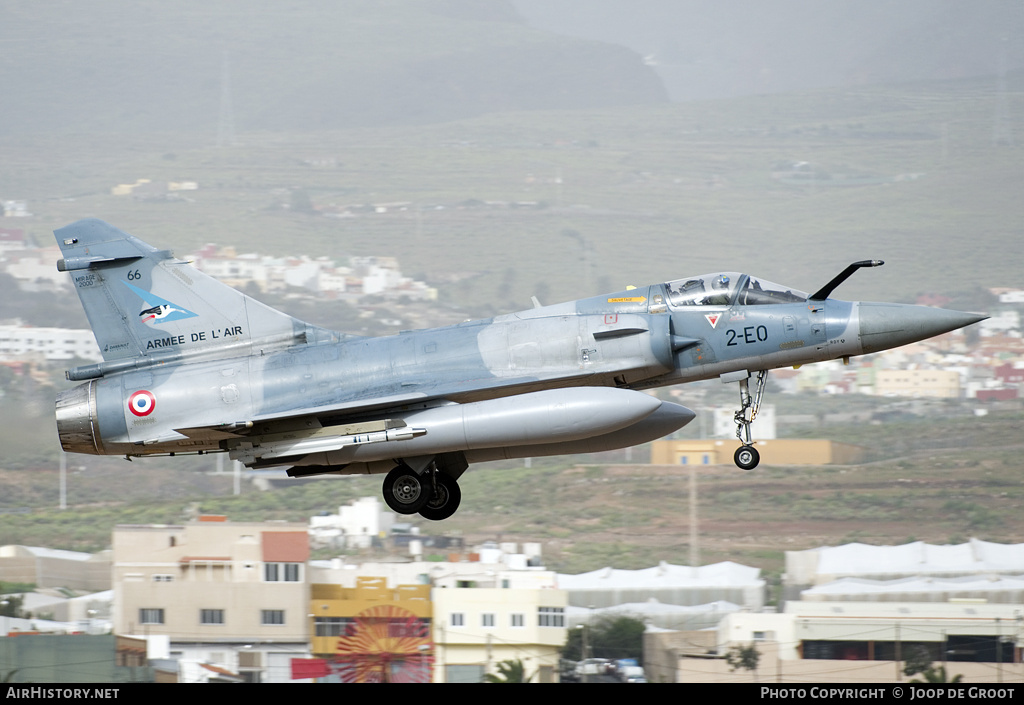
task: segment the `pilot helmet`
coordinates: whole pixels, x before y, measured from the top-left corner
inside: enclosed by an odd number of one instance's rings
[[[716,277],[713,283],[713,288],[718,289],[728,289],[730,281],[730,278],[726,275],[723,274]]]

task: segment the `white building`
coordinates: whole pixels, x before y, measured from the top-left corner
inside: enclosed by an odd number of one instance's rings
[[[49,247],[16,251],[12,250],[5,253],[0,263],[0,268],[17,280],[20,289],[29,291],[48,290],[71,290],[71,280],[67,273],[58,271],[55,264],[62,256],[58,247],[54,245]]]
[[[383,503],[376,497],[365,497],[353,501],[347,506],[339,507],[338,514],[310,517],[310,536],[314,546],[329,546],[337,548],[369,548],[375,538],[382,538],[389,534],[395,521],[395,515],[384,507]]]
[[[209,244],[190,257],[197,269],[231,286],[240,287],[252,282],[263,291],[281,291],[290,287],[333,296],[345,295],[354,299],[367,295],[398,297],[403,296],[419,300],[436,300],[437,290],[402,275],[397,260],[392,257],[370,257],[352,258],[352,268],[339,266],[326,256],[312,259],[307,256],[278,258],[252,253],[238,254],[234,247]]]
[[[999,294],[999,302],[1003,304],[1013,305],[1024,304],[1024,290],[1014,290],[1010,291],[1006,291]]]
[[[16,325],[0,325],[0,360],[14,361],[40,358],[50,361],[64,361],[78,358],[95,363],[103,359],[91,330],[80,329],[44,328]]]
[[[350,588],[356,587],[357,577],[368,576],[384,578],[388,587],[403,585],[429,585],[442,589],[468,587],[508,589],[554,589],[560,586],[555,573],[539,565],[540,544],[525,544],[522,552],[518,552],[515,544],[501,546],[485,547],[474,553],[478,560],[430,561],[414,560],[406,562],[378,562],[346,563],[341,559],[310,562],[311,582],[332,584]]]
[[[4,200],[2,203],[3,213],[4,217],[29,217],[34,215],[28,211],[26,200]]]
[[[777,427],[775,406],[770,404],[763,404],[760,408],[754,421],[751,425],[751,431],[752,437],[761,440],[777,439]],[[735,420],[736,407],[714,407],[713,438],[735,438],[737,428]]]
[[[909,679],[902,670],[909,656],[925,655],[936,666],[945,666],[949,677],[962,676],[964,683],[1024,683],[1024,663],[1020,663],[1024,620],[1020,604],[869,602],[788,602],[783,613],[734,612],[726,615],[715,632],[700,631],[672,632],[649,630],[645,637],[645,669],[651,678],[679,682],[754,682],[834,684],[906,683]],[[756,673],[731,668],[724,657],[733,649],[753,645],[759,655]]]
[[[1020,315],[1017,310],[1007,309],[997,312],[993,312],[988,319],[982,321],[978,324],[981,336],[1008,335],[1019,334],[1021,327]]]
[[[919,644],[935,650],[933,661],[947,660],[962,663],[996,662],[1014,663],[1014,652],[1023,637],[1020,605],[994,605],[967,603],[790,602],[780,615],[753,615],[737,613],[728,616],[719,627],[718,651],[724,653],[730,645],[763,641],[778,641],[780,649],[779,654],[783,660],[812,660],[893,661],[905,657],[910,649]],[[973,652],[968,655],[967,643]]]

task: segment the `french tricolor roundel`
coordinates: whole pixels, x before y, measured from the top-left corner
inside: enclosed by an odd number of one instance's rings
[[[155,398],[153,394],[146,390],[140,390],[131,395],[128,402],[129,408],[132,414],[138,417],[145,417],[152,413],[155,408]]]

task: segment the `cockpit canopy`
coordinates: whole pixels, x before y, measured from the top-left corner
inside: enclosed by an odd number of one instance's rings
[[[671,307],[702,306],[755,305],[803,302],[809,297],[807,293],[789,288],[761,279],[735,272],[721,272],[676,280],[665,283],[668,301]]]

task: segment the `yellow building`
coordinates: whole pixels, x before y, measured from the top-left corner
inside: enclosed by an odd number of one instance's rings
[[[958,372],[950,370],[918,369],[916,370],[879,370],[875,372],[874,386],[876,395],[887,396],[941,398],[960,398],[960,376]]]
[[[312,585],[312,660],[293,663],[293,677],[352,682],[481,682],[487,673],[497,673],[497,665],[504,660],[520,660],[532,682],[554,682],[560,649],[565,644],[567,592],[555,589],[452,587],[433,587],[429,584],[388,586],[384,577],[359,577],[354,588],[323,584]]]
[[[854,464],[863,461],[864,449],[858,446],[844,444],[822,439],[773,439],[754,442],[754,446],[760,454],[761,464],[778,465],[805,465]],[[698,440],[666,440],[656,441],[651,444],[651,463],[665,465],[724,465],[733,463],[733,456],[740,443],[736,440],[716,439]]]
[[[111,188],[111,195],[119,196],[130,195],[138,188],[150,184],[152,180],[142,178],[131,184],[119,184],[116,186]]]
[[[526,674],[534,684],[556,682],[560,650],[567,640],[566,608],[568,604],[568,592],[558,589],[475,588],[434,589],[436,659],[435,668],[435,682],[480,682],[486,674],[497,674],[496,665],[505,660],[521,660]]]
[[[313,677],[350,682],[431,682],[434,647],[431,634],[432,610],[429,585],[400,585],[389,589],[384,577],[358,577],[354,588],[345,588],[337,585],[313,584],[311,593],[312,651],[317,661],[306,664],[308,670],[295,673],[295,677]]]

